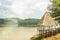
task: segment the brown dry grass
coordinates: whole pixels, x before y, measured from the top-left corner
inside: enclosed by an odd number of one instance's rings
[[[60,34],[57,34],[57,35],[46,38],[41,39],[43,40],[60,40]]]

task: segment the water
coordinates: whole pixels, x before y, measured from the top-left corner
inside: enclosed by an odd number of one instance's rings
[[[12,28],[8,27],[3,27],[5,28],[0,28],[0,40],[30,40],[30,36],[31,37],[36,34],[37,34],[37,27],[24,27],[14,28],[10,27]]]

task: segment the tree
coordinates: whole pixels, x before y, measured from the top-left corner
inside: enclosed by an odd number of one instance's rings
[[[60,0],[50,0],[52,4],[48,7],[52,17],[54,17],[56,21],[57,20],[60,24]]]
[[[4,19],[0,19],[0,26],[2,23],[3,25],[5,20]]]
[[[23,19],[25,20],[21,19],[19,21],[19,25],[22,26],[33,26],[31,27],[36,26],[37,26],[38,23],[40,19],[30,18],[26,19]]]

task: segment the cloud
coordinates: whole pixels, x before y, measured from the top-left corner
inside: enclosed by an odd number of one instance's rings
[[[13,6],[12,4],[11,8],[15,13],[16,17],[25,18],[40,18],[41,16],[42,14],[43,16],[43,12],[47,10],[47,8],[49,1],[47,0],[16,0],[13,2]]]
[[[43,15],[44,11],[46,11],[47,10],[47,6],[48,6],[49,0],[0,0],[0,9],[1,10],[0,13],[1,15],[0,15],[0,17],[7,17],[10,18],[10,17],[18,17],[18,18],[41,18],[41,16]],[[2,13],[2,14],[1,14]]]
[[[12,1],[4,0],[0,0],[0,18],[4,18],[13,17],[14,16],[12,10],[11,12],[10,6],[12,5]]]

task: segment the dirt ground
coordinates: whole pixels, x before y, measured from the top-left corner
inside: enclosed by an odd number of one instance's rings
[[[43,40],[60,40],[60,34],[57,34],[57,35],[46,38],[41,39]]]

